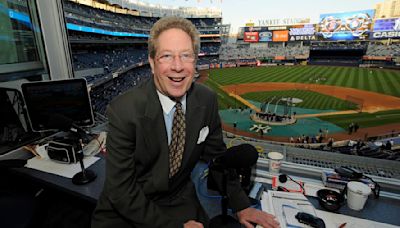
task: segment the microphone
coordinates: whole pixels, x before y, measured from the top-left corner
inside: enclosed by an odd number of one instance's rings
[[[293,192],[300,192],[304,193],[305,191],[304,187],[302,182],[299,182],[295,180],[288,175],[284,174],[280,174],[278,178],[279,182],[280,183],[284,184],[289,180],[295,183],[300,186],[300,189],[301,191],[290,189],[288,188],[290,187],[277,186],[278,191]],[[273,186],[274,188],[274,183]]]
[[[47,123],[47,127],[49,128],[53,128],[64,131],[71,131],[75,133],[80,133],[89,134],[89,132],[80,127],[75,124],[74,124],[72,119],[60,114],[51,114],[53,115],[49,115],[49,118]]]
[[[247,144],[242,144],[236,146],[230,147],[223,155],[213,159],[209,167],[209,175],[207,181],[207,185],[208,189],[217,191],[222,195],[221,204],[221,208],[222,214],[214,217],[210,221],[209,228],[240,228],[241,226],[239,222],[227,213],[228,209],[228,179],[232,180],[236,179],[241,182],[240,185],[245,192],[250,185],[251,167],[256,164],[258,157],[258,153],[254,146]]]
[[[258,153],[255,147],[249,144],[242,144],[228,148],[224,155],[221,156],[216,158],[213,162],[219,164],[220,164],[227,168],[233,168],[237,169],[240,168],[244,168],[253,166],[257,162],[258,158]]]
[[[73,123],[73,120],[63,115],[59,114],[54,114],[49,116],[49,119],[47,123],[47,127],[53,128],[67,132],[70,131],[78,134],[79,137],[85,136],[90,133],[86,131]],[[93,181],[98,176],[91,170],[85,169],[83,161],[84,154],[83,153],[83,146],[82,139],[79,139],[79,142],[77,144],[79,148],[76,154],[78,158],[82,171],[75,174],[72,179],[72,182],[77,185],[82,185]]]
[[[225,178],[236,178],[240,175],[241,185],[244,191],[249,193],[251,182],[251,169],[256,163],[258,159],[258,153],[254,146],[247,144],[241,144],[241,145],[230,147],[223,155],[212,160],[209,166],[209,177],[207,180],[207,185],[208,189],[217,191],[221,192],[225,192]],[[233,173],[232,170],[236,170]],[[227,174],[227,176],[223,175]]]

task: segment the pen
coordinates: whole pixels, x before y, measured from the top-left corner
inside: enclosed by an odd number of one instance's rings
[[[292,197],[288,197],[280,196],[272,195],[272,197],[276,198],[285,199],[299,201],[309,201],[306,199],[296,198]]]
[[[37,152],[35,149],[37,147],[34,145],[30,145],[26,146],[22,146],[24,147],[22,148],[30,152],[35,156],[41,158],[41,157]]]

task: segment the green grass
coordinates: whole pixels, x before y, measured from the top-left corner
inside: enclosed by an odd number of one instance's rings
[[[218,97],[218,105],[219,109],[224,110],[222,109],[227,109],[231,107],[235,108],[240,106],[245,107],[245,105],[241,102],[230,96],[224,91],[223,91],[217,83],[212,80],[209,79],[205,81],[204,84],[216,92]]]
[[[344,110],[355,109],[357,108],[356,104],[347,102],[343,100],[315,92],[311,91],[299,90],[286,90],[284,91],[279,91],[259,92],[255,92],[243,94],[241,96],[246,99],[261,102],[261,103],[269,100],[274,97],[280,98],[281,97],[291,97],[298,98],[303,100],[303,102],[296,104],[296,107],[325,110]]]
[[[362,128],[367,127],[373,127],[383,125],[396,123],[400,123],[400,110],[392,110],[388,111],[385,111],[373,113],[363,113],[355,114],[341,115],[337,115],[318,117],[322,120],[330,122],[335,124],[345,129],[348,127],[351,122],[357,122]]]
[[[263,82],[287,82],[298,83],[300,90],[304,84],[319,84],[353,88],[385,94],[400,97],[400,71],[381,69],[372,69],[349,67],[321,66],[278,66],[280,67],[235,68],[214,69],[210,71],[210,75],[205,84],[210,87],[218,93],[219,105],[220,109],[243,106],[240,102],[231,97],[218,87],[221,85],[240,84],[244,83]],[[354,109],[354,104],[350,108],[348,103],[342,100],[309,91],[299,90],[260,92],[241,95],[244,98],[262,102],[266,100],[268,96],[295,97],[305,100],[297,106],[301,107],[319,109],[334,109],[339,110]],[[362,127],[371,127],[395,123],[400,123],[400,110],[393,110],[374,113],[364,113],[344,115],[337,115],[320,117],[320,119],[333,123],[345,129],[346,129],[351,122],[356,122]]]
[[[400,71],[381,69],[371,69],[352,67],[320,66],[280,66],[278,67],[267,67],[247,68],[249,67],[234,68],[214,69],[210,71],[210,78],[220,85],[225,85],[258,82],[286,82],[299,83],[331,85],[343,87],[348,87],[380,93],[400,97]]]

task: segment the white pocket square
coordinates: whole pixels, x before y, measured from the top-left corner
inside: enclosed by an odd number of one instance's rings
[[[197,144],[199,144],[205,141],[205,140],[209,133],[209,129],[208,126],[206,126],[202,128],[199,133],[199,137],[197,141]]]

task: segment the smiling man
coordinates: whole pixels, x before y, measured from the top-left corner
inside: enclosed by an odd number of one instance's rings
[[[103,191],[93,215],[92,227],[108,227],[113,228],[136,227],[208,227],[208,217],[200,204],[190,177],[194,167],[199,160],[207,161],[223,154],[227,150],[223,141],[216,94],[206,87],[193,82],[196,61],[200,44],[198,32],[192,23],[185,19],[174,17],[166,17],[156,22],[151,30],[148,44],[149,60],[153,75],[152,79],[116,98],[108,107],[109,129],[107,145],[106,179]],[[253,227],[252,223],[257,223],[266,227],[278,227],[277,223],[271,215],[249,207],[250,203],[238,180],[230,180],[228,194],[230,205],[237,213],[239,221],[247,227]]]

